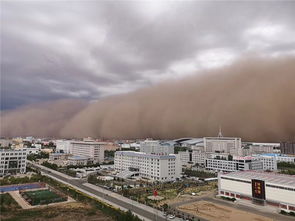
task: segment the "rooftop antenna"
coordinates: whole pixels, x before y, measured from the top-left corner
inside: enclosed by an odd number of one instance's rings
[[[219,130],[218,137],[223,137],[221,129],[221,126],[219,126]]]

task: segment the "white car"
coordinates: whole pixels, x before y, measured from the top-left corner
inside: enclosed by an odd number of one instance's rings
[[[168,216],[169,219],[174,219],[175,217],[175,215],[171,215],[173,214],[169,215]]]

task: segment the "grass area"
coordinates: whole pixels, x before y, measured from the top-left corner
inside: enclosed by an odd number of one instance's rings
[[[11,194],[5,193],[4,194],[0,194],[0,214],[7,212],[12,212],[16,210],[21,208],[18,204],[10,195]]]
[[[209,172],[196,170],[186,169],[183,171],[185,175],[192,177],[205,178],[211,178],[216,177],[216,174]]]
[[[280,173],[290,175],[295,175],[295,165],[294,163],[284,162],[279,162],[277,166],[278,166],[278,168],[280,171]]]
[[[22,196],[32,205],[41,205],[53,203],[58,202],[66,201],[67,199],[49,190],[38,190],[36,191],[29,191],[23,192]]]

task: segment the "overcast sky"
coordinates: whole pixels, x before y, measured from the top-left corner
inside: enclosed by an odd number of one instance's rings
[[[152,1],[146,2],[126,1],[1,1],[1,109],[12,109],[21,105],[63,98],[79,98],[94,100],[110,95],[124,93],[170,79],[180,78],[207,68],[214,68],[229,64],[240,57],[256,55],[269,56],[295,55],[295,1],[269,1],[257,2],[253,1],[219,2],[214,1],[210,2],[194,1],[178,2]]]

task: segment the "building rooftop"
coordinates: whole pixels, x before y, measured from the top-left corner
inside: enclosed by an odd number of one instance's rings
[[[104,145],[109,144],[107,142],[103,142],[89,141],[71,141],[72,144],[79,144],[94,145]]]
[[[127,151],[116,151],[116,155],[134,156],[139,156],[151,158],[156,159],[174,159],[176,156],[174,154],[164,155],[148,154],[143,152]]]
[[[88,160],[89,158],[90,157],[78,156],[71,156],[67,158],[70,160]]]
[[[267,183],[270,184],[274,184],[286,186],[295,187],[295,176],[281,174],[269,172],[249,171],[239,171],[237,172],[233,172],[225,174],[221,174],[220,176],[224,176],[234,178],[245,180],[258,179],[263,180]]]
[[[265,154],[260,154],[261,156],[265,156],[278,157],[290,157],[288,155],[275,153],[263,153]]]

